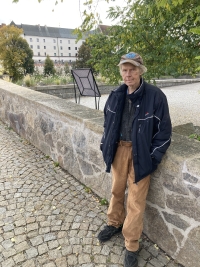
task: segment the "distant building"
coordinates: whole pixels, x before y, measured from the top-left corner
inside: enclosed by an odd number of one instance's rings
[[[25,38],[33,52],[33,58],[36,64],[39,63],[43,63],[48,54],[52,60],[56,63],[72,62],[76,61],[77,54],[80,47],[84,41],[84,39],[80,40],[76,43],[77,36],[73,33],[74,29],[52,27],[36,25],[29,25],[25,24],[17,25],[13,21],[9,24],[15,26],[23,30],[23,38]]]
[[[77,42],[77,35],[73,34],[74,29],[62,28],[43,26],[38,25],[16,24],[12,21],[10,24],[23,30],[22,36],[28,43],[33,52],[33,59],[36,65],[44,63],[44,62],[48,54],[55,64],[67,62],[75,62],[77,57],[79,48],[85,40],[85,37]],[[110,26],[104,25],[98,25],[97,29],[90,32],[90,34],[99,33],[107,35],[109,30]],[[2,24],[1,27],[5,26],[7,24]]]

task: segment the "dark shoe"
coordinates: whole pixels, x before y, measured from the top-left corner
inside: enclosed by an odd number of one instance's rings
[[[125,252],[124,267],[138,267],[137,252],[128,251],[127,248]]]
[[[98,238],[100,242],[104,242],[109,240],[112,236],[122,231],[122,226],[121,226],[117,228],[113,226],[106,225],[102,231],[98,234],[97,238]]]

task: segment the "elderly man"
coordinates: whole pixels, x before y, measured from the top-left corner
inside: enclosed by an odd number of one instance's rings
[[[102,231],[98,235],[99,242],[104,242],[110,239],[114,235],[122,231],[125,241],[125,252],[124,267],[138,267],[137,254],[139,247],[139,239],[142,233],[143,227],[143,218],[150,181],[150,174],[155,171],[163,156],[170,144],[171,140],[171,123],[167,100],[163,92],[158,88],[144,81],[141,75],[147,71],[143,63],[142,57],[138,53],[131,52],[122,56],[118,65],[120,69],[120,73],[124,82],[120,87],[112,91],[107,100],[104,110],[105,119],[104,126],[104,131],[101,143],[101,148],[106,166],[106,171],[110,172],[112,165],[112,195],[107,214],[108,222]],[[128,188],[128,193],[126,205],[124,205],[126,188]]]

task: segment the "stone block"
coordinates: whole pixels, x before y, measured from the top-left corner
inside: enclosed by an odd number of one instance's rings
[[[161,179],[156,178],[152,175],[150,183],[150,186],[147,198],[147,200],[154,204],[160,206],[158,207],[164,208],[165,206],[165,194],[164,190],[162,186],[162,182]]]
[[[189,137],[190,135],[195,133],[195,128],[193,124],[194,123],[189,123],[181,125],[180,125],[173,127],[173,132],[175,132],[175,133]]]
[[[158,210],[153,207],[152,207],[147,204],[147,205],[144,218],[144,233],[163,250],[168,252],[170,255],[174,255],[177,249],[177,245],[174,239],[174,237],[170,232],[162,217],[158,211]],[[159,236],[160,238],[157,237]]]
[[[170,153],[178,160],[183,162],[184,160],[188,160],[189,158],[193,158],[199,154],[200,150],[200,142],[181,135],[179,134],[173,133],[172,137],[172,141],[170,147]]]
[[[200,183],[200,156],[199,158],[200,150],[200,143],[199,141],[195,141],[197,142],[194,142],[196,146],[196,152],[197,156],[190,159],[188,156],[188,160],[186,162],[186,167],[188,172],[193,176],[197,178],[198,177],[199,177],[198,180]]]
[[[164,174],[163,188],[167,188],[169,191],[178,193],[179,194],[186,195],[190,194],[189,193],[183,182],[182,177],[180,177],[180,173],[175,176],[173,176],[169,174]]]
[[[190,224],[183,220],[177,215],[170,214],[166,212],[162,212],[166,221],[174,225],[180,229],[185,230],[190,226]]]
[[[166,201],[166,206],[171,209],[175,212],[179,214],[182,214],[188,217],[188,218],[192,218],[197,221],[199,220],[200,216],[200,204],[193,199],[189,198],[191,197],[182,196],[182,195],[171,194],[167,196]]]
[[[176,258],[178,262],[179,262],[185,266],[190,267],[199,267],[199,260],[200,242],[200,227],[195,227],[197,228],[192,229],[189,234],[188,233],[187,239],[181,247],[179,252]]]

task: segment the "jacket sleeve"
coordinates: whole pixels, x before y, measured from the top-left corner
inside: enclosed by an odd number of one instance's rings
[[[104,124],[103,125],[104,129],[103,134],[101,140],[100,147],[101,152],[103,148],[102,148],[104,140],[105,135],[106,121],[106,114],[108,103],[109,98],[108,98],[105,104],[104,109]]]
[[[156,165],[160,163],[162,159],[162,155],[163,156],[170,145],[171,141],[172,128],[171,121],[169,113],[168,103],[165,94],[164,96],[163,92],[156,102],[155,108],[154,111],[154,128],[153,132],[152,143],[150,151],[152,159],[152,163]]]

